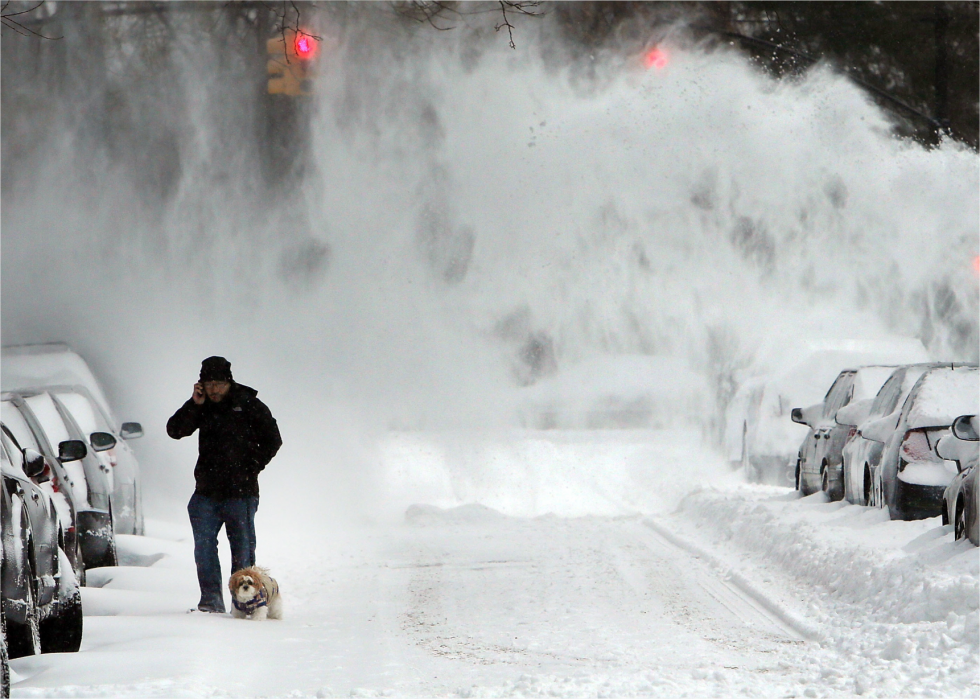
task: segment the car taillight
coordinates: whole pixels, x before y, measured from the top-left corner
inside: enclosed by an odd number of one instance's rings
[[[845,443],[850,441],[857,433],[857,428],[856,426],[852,426],[849,430],[846,438]]]
[[[52,488],[52,490],[56,493],[60,492],[60,483],[58,477],[52,473],[50,481]]]
[[[923,461],[936,460],[928,438],[925,431],[911,430],[905,433],[901,447],[901,452],[902,456],[906,462]]]
[[[49,464],[45,460],[45,465],[43,470],[36,480],[40,483],[46,482],[46,481],[50,482],[53,492],[59,492],[59,486],[58,481]]]

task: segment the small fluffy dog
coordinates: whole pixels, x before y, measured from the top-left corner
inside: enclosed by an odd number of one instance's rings
[[[232,615],[236,618],[242,618],[255,620],[276,619],[282,619],[282,604],[277,582],[268,575],[268,571],[260,567],[255,566],[239,570],[232,575],[229,581],[229,587],[232,598]]]

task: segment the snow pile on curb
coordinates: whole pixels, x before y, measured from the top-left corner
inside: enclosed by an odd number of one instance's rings
[[[980,550],[965,541],[954,542],[950,527],[941,527],[938,518],[914,522],[893,522],[880,510],[841,503],[828,503],[822,493],[802,499],[784,489],[747,486],[722,492],[703,488],[683,500],[675,516],[692,526],[697,538],[737,550],[753,564],[781,578],[782,588],[807,610],[808,619],[823,626],[826,642],[853,659],[854,667],[821,669],[831,677],[853,675],[855,693],[875,692],[884,695],[959,690],[975,693],[980,681],[977,654],[980,643]]]

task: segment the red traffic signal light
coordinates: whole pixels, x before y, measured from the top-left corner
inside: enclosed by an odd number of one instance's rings
[[[269,94],[285,95],[290,97],[307,96],[313,94],[317,61],[314,60],[318,54],[320,38],[301,30],[287,29],[267,41],[267,52],[269,56],[267,71],[269,76],[267,90]]]
[[[644,56],[644,64],[647,69],[653,68],[662,69],[666,67],[668,62],[668,55],[658,46],[656,46],[649,50],[648,50]]]
[[[304,60],[310,60],[314,58],[317,52],[317,40],[311,35],[301,32],[296,32],[294,40],[294,52],[297,57]]]

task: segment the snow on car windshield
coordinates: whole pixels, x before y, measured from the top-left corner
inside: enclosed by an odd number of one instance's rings
[[[78,393],[70,392],[57,392],[56,397],[69,412],[85,435],[98,431],[109,432],[110,428],[94,408],[87,398]]]
[[[39,422],[52,447],[57,449],[58,443],[72,439],[69,432],[50,395],[46,393],[41,393],[25,398],[25,401]]]
[[[859,369],[856,373],[853,386],[853,394],[850,403],[874,398],[883,385],[895,370],[896,366],[870,366]]]
[[[3,401],[0,404],[0,416],[4,425],[9,429],[21,448],[31,448],[37,451],[41,451],[28,424],[18,408],[10,401]]]
[[[965,414],[976,414],[980,408],[980,376],[976,367],[960,367],[955,369],[946,368],[932,370],[921,379],[921,383],[913,398],[914,402],[908,410],[907,423],[909,428],[940,426],[950,426],[956,417]]]

